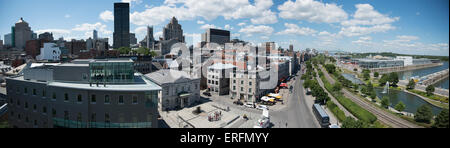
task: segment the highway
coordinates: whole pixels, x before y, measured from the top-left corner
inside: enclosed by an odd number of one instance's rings
[[[378,120],[394,128],[421,128],[421,127],[414,124],[399,117],[394,115],[374,106],[370,103],[366,101],[365,101],[351,93],[346,89],[341,89],[344,94],[344,96],[348,98],[363,108],[370,112],[376,116]],[[335,84],[335,79],[331,78],[327,71],[320,65],[319,67],[321,68],[326,78],[331,84]]]

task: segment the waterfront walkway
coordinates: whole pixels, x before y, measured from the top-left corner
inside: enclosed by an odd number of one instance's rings
[[[422,76],[423,80],[418,83],[426,86],[430,85],[433,85],[438,82],[441,81],[449,76],[449,69],[447,69],[434,73],[430,74],[423,77]]]
[[[438,88],[436,86],[434,93],[435,95],[439,95],[447,97],[449,97],[449,91],[448,89]],[[428,86],[417,84],[416,83],[415,89],[418,90],[426,92],[426,87]],[[406,87],[409,82],[408,80],[400,80],[398,84],[400,86]]]
[[[431,67],[441,66],[444,64],[442,63],[432,63],[430,64],[412,65],[408,66],[394,67],[376,68],[371,68],[370,70],[372,73],[377,72],[380,74],[384,74],[393,72],[408,71],[419,69],[421,69]]]

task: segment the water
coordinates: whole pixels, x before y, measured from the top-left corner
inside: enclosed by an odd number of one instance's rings
[[[417,96],[402,91],[394,90],[390,89],[388,94],[382,94],[383,88],[374,88],[378,97],[382,100],[383,96],[388,96],[390,99],[391,107],[395,107],[400,101],[404,103],[406,106],[405,110],[404,111],[411,113],[415,113],[420,106],[424,104],[425,104],[429,105],[432,109],[433,114],[436,115],[440,113],[441,110],[442,112],[442,108],[437,107],[429,103]]]
[[[399,78],[403,80],[408,79],[412,77],[417,76],[421,77],[424,76],[441,71],[449,68],[449,62],[443,62],[443,64],[442,66],[432,67],[421,69],[409,71],[398,72],[399,76]],[[442,88],[449,89],[449,80],[448,78],[436,83],[436,85],[434,86]]]
[[[350,80],[352,83],[357,84],[364,84],[364,82],[357,78],[356,77],[355,75],[347,73],[342,73],[341,75],[348,80]]]

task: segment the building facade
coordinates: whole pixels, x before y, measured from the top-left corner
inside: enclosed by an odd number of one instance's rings
[[[217,29],[210,28],[206,30],[206,33],[202,34],[202,42],[211,43],[215,43],[221,45],[225,45],[225,43],[229,43],[230,41],[230,31]]]
[[[41,60],[56,61],[60,61],[61,50],[60,49],[55,43],[44,43],[44,47],[40,49],[40,55],[36,56],[36,60]]]
[[[121,47],[130,47],[130,24],[129,3],[114,3],[114,24],[113,43],[113,49],[117,49]]]
[[[145,75],[145,76],[157,84],[162,88],[159,98],[159,111],[165,111],[177,109],[181,109],[185,107],[190,107],[196,104],[200,101],[200,79],[193,77],[189,74],[185,72],[181,71],[165,69],[161,70]]]
[[[169,40],[174,39],[178,41],[179,42],[185,42],[185,39],[183,35],[183,31],[182,27],[178,22],[178,21],[174,16],[171,21],[163,28],[163,40]]]
[[[15,33],[15,39],[14,37],[15,43],[15,47],[19,49],[25,49],[26,41],[31,40],[32,40],[33,36],[33,33],[28,23],[23,20],[23,18],[19,18],[21,19],[16,23],[14,29]]]
[[[12,127],[25,128],[131,128],[135,127],[140,128],[155,128],[158,126],[157,121],[157,116],[158,94],[161,88],[141,75],[136,74],[131,77],[126,77],[120,76],[120,73],[132,70],[131,61],[114,61],[82,60],[71,63],[57,64],[52,65],[46,64],[31,64],[30,68],[24,71],[24,75],[18,77],[6,79],[7,83],[9,118],[9,123]],[[110,83],[92,84],[93,79],[103,77]],[[112,72],[104,76],[98,74],[102,71]],[[133,79],[128,83],[120,83],[124,79]]]
[[[208,67],[207,76],[207,84],[208,90],[212,95],[216,95],[220,96],[223,95],[227,95],[229,94],[230,86],[230,73],[236,70],[236,66],[229,64],[216,63]]]

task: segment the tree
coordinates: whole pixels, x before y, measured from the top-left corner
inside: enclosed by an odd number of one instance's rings
[[[119,47],[121,48],[117,49],[120,53],[121,54],[129,54],[131,52],[131,48],[127,47]]]
[[[363,75],[364,80],[369,80],[370,78],[370,73],[366,72],[364,72]]]
[[[407,89],[414,89],[416,84],[415,83],[415,82],[412,78],[407,85]]]
[[[357,92],[359,88],[359,85],[357,84],[353,84],[353,89],[354,87],[355,92]]]
[[[449,110],[447,109],[445,109],[441,111],[436,118],[435,121],[434,125],[431,127],[436,128],[449,128]]]
[[[432,85],[430,85],[426,87],[426,92],[427,96],[431,96],[435,90],[435,87]]]
[[[381,102],[382,107],[387,108],[389,107],[390,103],[389,97],[385,96],[384,96]]]
[[[334,83],[336,84],[333,84],[332,90],[335,92],[337,92],[341,90],[342,89],[342,85],[338,82]]]
[[[417,109],[417,110],[414,116],[415,121],[425,123],[430,123],[433,116],[432,114],[432,110],[430,106],[425,104],[421,106]]]
[[[137,49],[137,53],[145,55],[149,55],[150,53],[149,49],[145,47],[141,47]]]
[[[159,55],[154,51],[150,51],[149,54],[153,57],[155,57]]]
[[[326,64],[325,67],[327,71],[331,74],[335,73],[336,69],[335,65],[333,64]]]
[[[385,83],[389,81],[389,76],[387,74],[383,74],[379,81],[379,85],[381,86],[385,86],[383,85],[387,84]]]
[[[357,68],[354,68],[353,71],[356,72],[357,70]]]
[[[368,126],[368,125],[360,120],[356,120],[351,117],[345,117],[347,118],[343,121],[342,126],[342,128],[367,128]]]
[[[402,102],[400,101],[397,105],[396,104],[394,108],[398,111],[400,112],[404,111],[405,107],[406,109],[406,105]]]
[[[397,86],[397,84],[399,81],[399,77],[397,73],[395,72],[393,72],[389,74],[389,82],[390,82],[392,86]]]
[[[370,94],[370,98],[373,100],[377,99],[376,98],[376,94],[375,91],[373,91],[368,94]]]
[[[379,73],[377,72],[375,72],[374,75],[375,78],[378,78],[379,77]]]

